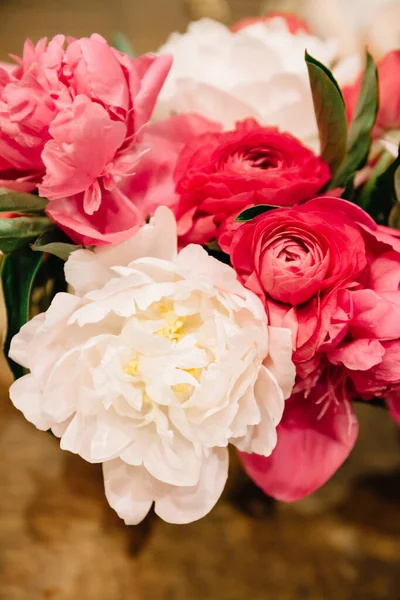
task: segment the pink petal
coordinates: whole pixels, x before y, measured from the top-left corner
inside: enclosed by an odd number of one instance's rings
[[[66,58],[72,71],[77,94],[83,94],[98,99],[107,106],[116,107],[128,110],[129,106],[129,88],[122,68],[113,50],[101,36],[94,35],[89,38],[83,38],[75,41],[66,49]]]
[[[135,130],[138,131],[141,127],[147,123],[153,111],[158,95],[172,65],[172,57],[169,55],[158,56],[154,55],[146,54],[132,60],[125,56],[124,66],[128,67],[132,94],[134,97],[133,103],[134,107]]]
[[[328,360],[336,365],[341,364],[351,370],[365,371],[382,362],[382,359],[385,353],[385,349],[379,341],[375,339],[360,339],[351,342],[328,353]]]
[[[115,189],[111,192],[104,191],[100,209],[92,215],[86,214],[83,208],[83,195],[76,195],[71,197],[50,201],[46,209],[46,214],[54,221],[77,243],[87,246],[92,245],[109,245],[118,244],[132,236],[144,222],[143,218],[133,203],[119,190]]]
[[[397,424],[400,426],[400,392],[395,392],[388,397],[387,402],[388,407],[390,411],[391,415]]]
[[[348,402],[340,402],[337,407],[333,402],[323,416],[319,405],[310,397],[306,400],[300,393],[287,401],[283,419],[278,427],[278,444],[270,457],[265,458],[255,454],[239,453],[246,472],[265,493],[281,501],[292,502],[310,494],[324,484],[342,464],[352,450],[358,434],[358,423]]]
[[[211,131],[218,131],[222,128],[220,124],[206,119],[199,115],[190,113],[175,116],[167,120],[148,125],[144,130],[140,138],[140,147],[144,152],[135,168],[133,176],[126,179],[121,188],[140,210],[145,218],[153,213],[160,204],[173,208],[178,200],[178,196],[175,191],[174,172],[179,154],[184,145],[196,136]]]
[[[46,174],[40,187],[40,194],[50,200],[66,197],[85,191],[102,175],[104,170],[112,161],[118,148],[122,145],[126,134],[126,126],[120,122],[112,121],[106,110],[98,104],[93,102],[82,96],[77,96],[71,107],[60,112],[53,122],[50,131],[54,139],[46,144],[42,154],[43,161],[46,167]]]

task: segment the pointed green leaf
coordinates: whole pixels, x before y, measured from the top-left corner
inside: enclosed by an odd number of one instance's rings
[[[35,242],[31,247],[32,251],[41,252],[53,255],[65,261],[67,260],[71,252],[83,248],[83,246],[73,244],[69,237],[59,229],[56,228],[49,231],[44,232]]]
[[[376,119],[379,101],[378,82],[378,77],[376,65],[371,56],[367,53],[365,69],[360,92],[348,135],[348,145],[345,159],[332,181],[331,187],[345,186],[351,175],[364,166],[367,162],[372,140],[372,132]]]
[[[372,175],[361,195],[360,204],[379,224],[387,224],[391,212],[396,203],[395,178],[396,173],[400,165],[400,153],[395,160],[392,155],[384,153],[381,158]]]
[[[280,208],[276,206],[266,205],[258,205],[248,208],[243,211],[236,217],[235,222],[245,222],[249,221],[262,214],[270,210]]]
[[[25,247],[4,257],[2,268],[2,281],[7,317],[7,334],[5,344],[4,351],[9,363],[10,367],[16,378],[22,376],[24,372],[23,368],[7,357],[8,355],[11,339],[30,318],[30,306],[32,289],[34,281],[43,259],[45,255],[32,253],[29,247]]]
[[[335,79],[330,71],[321,63],[312,57],[306,52],[305,58],[307,65],[312,93],[316,118],[320,135],[321,157],[329,164],[331,171],[333,177],[337,171],[345,157],[347,146],[347,123],[345,105],[341,91]]]
[[[35,239],[45,231],[52,229],[55,225],[46,217],[34,216],[32,217],[0,218],[0,249],[3,253],[7,254],[22,247]]]
[[[43,212],[48,202],[47,200],[33,194],[18,192],[2,188],[0,188],[0,212],[29,213],[37,213]]]

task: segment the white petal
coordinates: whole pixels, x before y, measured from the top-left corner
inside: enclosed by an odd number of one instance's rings
[[[15,407],[21,411],[27,420],[35,425],[39,429],[46,431],[52,426],[52,422],[47,418],[42,409],[42,395],[37,382],[32,374],[28,374],[17,380],[10,386],[10,397]]]
[[[191,444],[183,440],[176,432],[174,438],[171,442],[160,439],[156,439],[146,454],[143,464],[149,472],[155,479],[174,486],[193,486],[198,482],[200,474],[201,464],[201,458],[196,455]]]
[[[29,349],[29,345],[32,341],[38,329],[45,322],[45,314],[41,313],[26,323],[16,335],[12,338],[9,351],[9,357],[14,361],[25,368],[29,368],[29,360],[30,354]]]
[[[81,296],[85,295],[89,291],[101,288],[110,279],[110,270],[108,266],[102,263],[99,259],[98,254],[92,251],[82,249],[71,253],[65,264],[64,269],[66,281],[74,290],[75,294]]]
[[[122,460],[117,459],[103,464],[103,472],[106,497],[110,505],[117,513],[120,518],[128,525],[135,525],[141,522],[146,516],[150,509],[153,502],[153,496],[151,478],[143,467],[133,467],[125,464]]]
[[[218,500],[221,495],[226,483],[228,472],[228,464],[229,458],[227,448],[217,448],[212,451],[207,459],[204,458],[199,480],[197,485],[192,487],[179,487],[169,486],[168,490],[162,495],[156,499],[155,506],[155,511],[161,518],[170,523],[179,524],[186,524],[200,519],[210,512]]]
[[[64,434],[72,419],[67,419],[67,420],[61,423],[53,424],[51,428],[52,433],[53,433],[56,437],[61,438]]]
[[[269,456],[272,452],[276,445],[277,439],[276,427],[279,423],[283,414],[284,404],[283,392],[278,385],[274,376],[265,367],[261,367],[255,387],[255,396],[260,412],[260,420],[259,424],[248,428],[248,432],[244,438],[231,441],[242,452],[255,453],[264,456]]]
[[[73,453],[78,454],[91,463],[98,463],[113,459],[118,456],[121,451],[128,446],[132,438],[126,430],[129,429],[130,423],[111,415],[106,417],[92,416],[87,416],[77,413],[62,436],[60,445],[63,450],[67,450]]]
[[[285,399],[289,397],[292,391],[294,385],[296,374],[296,369],[292,359],[292,334],[290,329],[273,327],[268,326],[269,342],[269,354],[264,364],[274,375],[283,391]]]
[[[66,281],[74,288],[76,294],[83,295],[89,291],[101,288],[111,277],[111,267],[122,267],[141,257],[153,257],[168,260],[173,260],[177,252],[177,246],[176,223],[173,214],[168,208],[162,206],[157,209],[150,223],[140,228],[131,238],[120,244],[114,246],[98,248],[95,252],[87,250],[80,250],[72,252],[65,266]]]
[[[222,123],[225,129],[230,129],[234,128],[236,122],[248,118],[260,119],[260,114],[256,108],[238,98],[233,94],[209,83],[194,80],[190,78],[183,78],[176,81],[176,93],[165,106],[163,110],[171,113],[176,112],[180,113],[191,112],[196,112],[208,119]]]

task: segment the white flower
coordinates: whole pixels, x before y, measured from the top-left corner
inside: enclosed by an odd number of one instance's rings
[[[12,341],[10,356],[31,372],[11,385],[11,399],[30,421],[43,430],[50,429],[61,438],[61,448],[78,454],[91,463],[103,463],[106,494],[111,505],[128,525],[143,520],[154,501],[157,514],[171,523],[186,523],[204,516],[214,505],[222,492],[227,476],[229,442],[244,451],[269,455],[276,444],[276,428],[294,381],[290,333],[284,329],[268,329],[262,303],[237,281],[233,270],[210,256],[199,246],[192,245],[177,253],[176,225],[172,212],[161,206],[152,221],[124,244],[95,251],[79,250],[71,254],[65,268],[66,278],[76,293],[58,293],[48,311],[28,323]]]
[[[253,117],[263,125],[273,125],[291,133],[307,144],[318,148],[318,132],[304,54],[306,49],[313,56],[330,68],[336,54],[336,44],[331,41],[325,42],[316,37],[303,32],[291,34],[283,18],[275,18],[265,23],[260,22],[234,33],[220,23],[207,19],[192,23],[185,34],[173,33],[159,52],[172,54],[174,60],[171,70],[161,91],[156,108],[155,117],[160,120],[174,113],[197,112],[206,117],[223,123],[227,129],[231,129],[237,120]]]

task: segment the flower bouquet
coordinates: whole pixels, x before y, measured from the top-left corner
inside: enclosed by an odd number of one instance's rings
[[[187,523],[207,515],[221,495],[228,475],[228,444],[236,448],[245,471],[265,493],[281,501],[296,501],[324,484],[349,455],[359,432],[353,402],[385,406],[400,423],[400,161],[397,148],[400,126],[400,51],[388,54],[377,66],[369,54],[339,60],[336,42],[313,37],[307,25],[292,15],[275,15],[238,23],[231,29],[208,19],[191,24],[186,34],[174,34],[156,54],[133,57],[111,46],[99,35],[76,40],[62,36],[25,44],[22,57],[0,67],[0,239],[3,290],[8,319],[5,351],[16,380],[9,389],[12,402],[34,426],[59,438],[61,447],[103,467],[106,497],[126,524],[140,523],[152,506],[161,518],[172,523]]]

